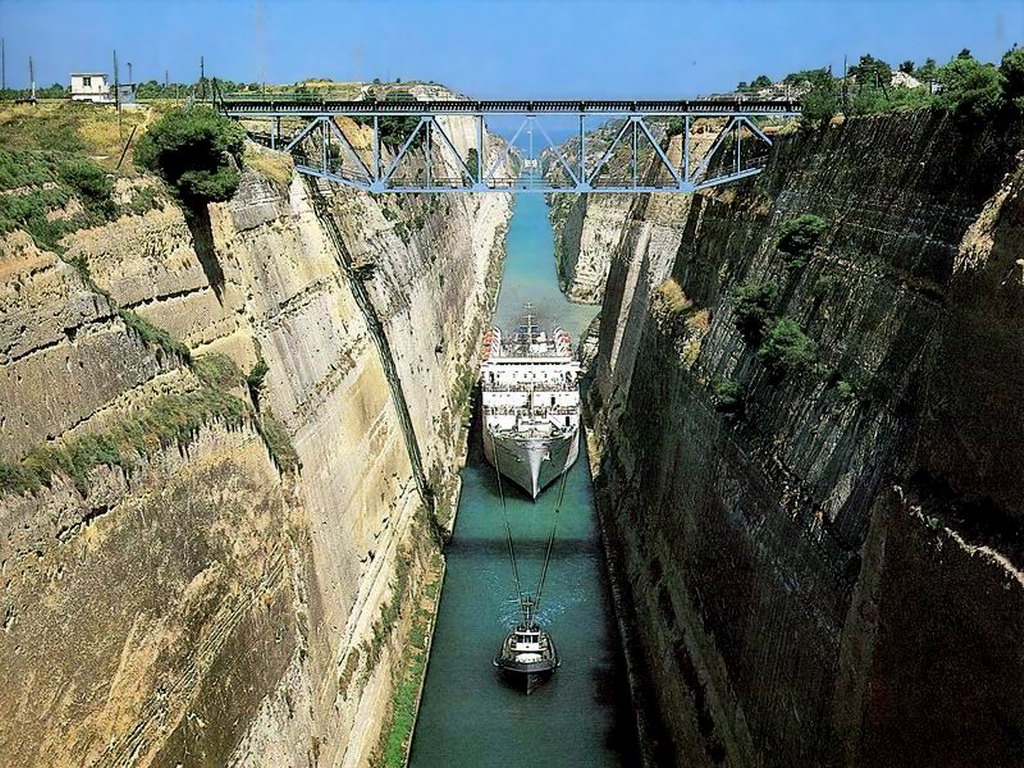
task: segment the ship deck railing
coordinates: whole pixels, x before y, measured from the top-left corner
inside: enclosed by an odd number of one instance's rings
[[[578,391],[578,383],[552,382],[538,382],[509,384],[491,383],[483,382],[481,386],[483,392],[503,392],[516,391],[533,393],[540,392],[571,392]]]
[[[485,415],[504,415],[544,417],[550,415],[577,415],[581,412],[579,406],[543,406],[527,407],[505,406],[484,406]]]
[[[564,426],[556,424],[552,422],[548,422],[544,425],[549,428],[542,430],[538,429],[520,428],[495,429],[489,430],[494,437],[500,438],[521,439],[554,439],[574,435],[576,430],[567,431]]]

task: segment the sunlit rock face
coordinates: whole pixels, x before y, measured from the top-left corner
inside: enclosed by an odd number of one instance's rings
[[[490,322],[511,200],[502,194],[402,200],[324,189],[317,195],[287,169],[282,181],[247,168],[236,196],[196,217],[172,203],[67,237],[63,255],[39,251],[22,232],[6,236],[0,250],[0,459],[14,465],[42,444],[77,445],[145,417],[182,425],[173,439],[144,441],[122,466],[99,466],[78,478],[57,470],[49,487],[0,495],[0,665],[5,683],[0,712],[0,762],[7,765],[133,761],[137,764],[361,764],[375,748],[391,701],[393,677],[435,541],[428,506],[443,518],[457,492],[457,471],[465,446],[464,407],[479,354],[480,330]],[[211,388],[198,361],[224,354],[245,375],[262,359],[269,369],[255,394],[238,375]],[[189,347],[192,360],[130,325],[125,309]],[[300,469],[281,462],[271,418],[294,448]],[[372,310],[390,343],[388,367],[366,318]],[[344,252],[329,238],[313,204],[334,221]],[[391,393],[396,384],[404,393],[410,421],[404,424]],[[428,487],[417,482],[409,447],[414,442]],[[167,403],[188,401],[199,415],[166,410]],[[355,300],[355,279],[370,297],[369,310]]]
[[[1024,659],[1019,652],[1024,620],[1021,479],[1024,475],[1024,281],[1022,273],[1024,170],[1006,125],[973,131],[924,112],[847,121],[824,132],[779,136],[763,176],[695,199],[686,214],[669,224],[639,202],[628,213],[607,277],[591,397],[598,506],[633,635],[631,645],[644,678],[659,759],[685,764],[1008,764],[1018,761],[1024,744]],[[826,223],[812,247],[796,255],[781,236],[800,214],[812,214]],[[753,321],[740,289],[771,285],[762,322]],[[787,317],[810,345],[772,329]]]

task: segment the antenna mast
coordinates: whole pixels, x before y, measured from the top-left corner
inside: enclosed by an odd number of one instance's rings
[[[113,52],[114,95],[115,99],[115,106],[118,118],[119,142],[123,140],[123,135],[121,115],[119,77],[119,73],[116,49]]]

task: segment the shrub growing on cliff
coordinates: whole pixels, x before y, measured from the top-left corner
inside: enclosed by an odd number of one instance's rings
[[[755,343],[760,341],[768,324],[772,317],[779,294],[778,284],[770,283],[747,283],[736,288],[733,293],[735,320],[736,326],[747,343]]]
[[[1001,72],[990,64],[984,64],[969,56],[959,57],[940,68],[938,72],[938,78],[943,87],[936,102],[939,107],[952,113],[959,119],[974,123],[980,123],[992,118],[1001,110],[1005,103],[1003,88],[1004,78]]]
[[[796,321],[788,317],[781,317],[771,328],[757,352],[757,356],[765,364],[773,378],[780,378],[788,373],[810,371],[818,360],[818,345],[807,336]]]
[[[237,188],[240,176],[236,166],[244,148],[244,132],[241,127],[207,107],[192,107],[171,110],[143,135],[136,147],[134,157],[136,164],[155,172],[174,188],[185,203],[192,205],[229,199]]]
[[[806,265],[808,258],[821,237],[827,229],[827,222],[821,217],[811,214],[801,214],[795,218],[784,221],[780,227],[779,251],[784,254],[787,266],[794,267],[802,267]]]
[[[259,358],[250,371],[245,377],[246,384],[253,404],[258,408],[259,402],[259,397],[261,393],[265,378],[269,371],[269,367],[263,357]]]
[[[84,158],[70,158],[61,162],[59,169],[60,178],[73,188],[86,210],[107,219],[112,218],[117,214],[117,205],[112,201],[113,183],[106,171],[94,162]]]
[[[714,386],[715,403],[714,407],[716,411],[730,415],[738,416],[742,414],[745,404],[746,390],[743,384],[732,380],[720,380]]]
[[[664,309],[669,315],[679,315],[692,307],[693,303],[686,295],[679,283],[673,278],[669,278],[656,287],[654,293],[657,306]]]

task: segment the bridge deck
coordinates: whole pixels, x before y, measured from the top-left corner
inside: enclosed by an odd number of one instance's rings
[[[800,113],[799,102],[791,100],[751,100],[616,101],[524,100],[470,101],[321,101],[288,99],[284,100],[233,100],[220,102],[218,106],[223,113],[234,116],[249,114],[280,115],[296,115],[350,114],[392,116],[520,114],[594,114],[599,115],[634,114],[676,116],[795,115]]]

